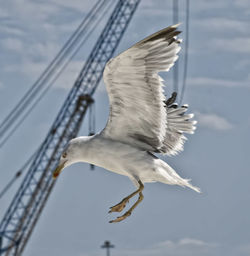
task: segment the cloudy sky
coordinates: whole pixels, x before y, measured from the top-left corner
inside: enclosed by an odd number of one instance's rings
[[[187,87],[183,103],[188,103],[198,122],[197,132],[188,138],[184,152],[177,156],[163,158],[184,177],[191,178],[193,184],[200,187],[203,193],[198,194],[190,190],[157,183],[145,185],[143,202],[127,220],[118,224],[108,224],[109,220],[115,217],[108,214],[108,209],[135,189],[127,178],[106,171],[100,168],[90,171],[88,164],[76,164],[65,170],[52,193],[25,251],[26,256],[58,255],[95,256],[106,255],[100,246],[105,240],[110,240],[115,246],[111,255],[123,256],[128,255],[183,256],[234,255],[245,256],[250,255],[250,194],[249,184],[250,176],[249,165],[250,119],[249,108],[250,86],[250,0],[192,0],[190,4],[190,44]],[[93,5],[93,1],[67,0],[12,0],[1,1],[0,16],[0,120],[2,120],[54,57]],[[44,139],[66,96],[101,30],[101,26],[93,35],[93,37],[79,53],[64,73],[17,132],[0,151],[0,189],[4,186]],[[172,24],[172,0],[142,0],[115,54],[124,50],[145,36]],[[102,82],[95,95],[97,130],[103,129],[108,115],[108,100],[104,86]],[[19,180],[0,202],[0,218],[2,218],[20,183]],[[179,0],[181,28],[185,40],[185,0]],[[164,76],[168,92],[172,87],[172,72]],[[87,117],[80,133],[85,136],[88,132]],[[180,70],[183,71],[183,54],[179,60]]]

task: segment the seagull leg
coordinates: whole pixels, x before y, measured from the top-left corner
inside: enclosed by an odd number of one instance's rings
[[[129,201],[130,198],[135,195],[134,193],[130,195],[131,196],[125,198],[119,203],[111,207],[110,208],[109,213],[114,212],[120,212],[124,209],[126,205]]]
[[[139,189],[132,193],[128,196],[126,197],[119,203],[114,206],[110,207],[109,213],[114,212],[121,212],[129,201],[129,199],[133,197],[137,194],[142,191],[144,187],[141,181],[139,179],[139,182],[138,182],[140,186]]]
[[[111,220],[110,223],[119,222],[123,220],[129,216],[130,216],[132,212],[136,207],[143,199],[144,197],[142,193],[142,191],[144,188],[144,186],[140,180],[139,182],[140,186],[139,189],[127,197],[122,200],[118,205],[114,206],[115,207],[120,205],[121,204],[121,205],[122,209],[120,210],[120,207],[119,210],[121,211],[125,206],[126,204],[126,202],[124,206],[123,206],[124,203],[123,202],[124,200],[129,199],[138,193],[139,193],[139,197],[137,201],[134,204],[125,214],[121,216],[116,218],[115,220]],[[112,212],[113,207],[112,206],[110,212]],[[122,205],[121,203],[122,203],[123,203]]]
[[[132,207],[123,215],[118,217],[114,220],[109,221],[109,223],[114,223],[119,222],[125,219],[130,216],[132,212],[141,201],[142,201],[144,197],[142,193],[143,192],[139,192],[139,197],[138,199]]]

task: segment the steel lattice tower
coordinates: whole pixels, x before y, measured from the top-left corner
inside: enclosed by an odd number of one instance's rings
[[[114,9],[109,19],[79,75],[46,137],[35,156],[33,161],[30,166],[29,170],[9,207],[0,225],[0,255],[21,255],[27,242],[40,215],[55,184],[55,180],[53,180],[51,175],[59,160],[61,154],[68,141],[77,135],[86,112],[92,101],[92,96],[96,89],[101,78],[106,62],[111,58],[121,39],[140,1],[141,0],[119,0]]]

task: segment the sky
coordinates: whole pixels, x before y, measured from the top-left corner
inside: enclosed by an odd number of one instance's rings
[[[174,157],[161,157],[173,167],[182,177],[191,178],[194,185],[201,187],[202,193],[198,194],[191,190],[159,183],[145,184],[144,200],[129,218],[119,224],[111,224],[107,222],[117,216],[108,214],[109,207],[115,204],[134,190],[133,184],[125,177],[112,173],[100,168],[90,171],[88,164],[79,163],[69,167],[59,178],[25,250],[24,255],[31,256],[56,255],[97,256],[106,255],[100,247],[106,239],[116,246],[110,253],[118,256],[133,255],[209,256],[229,255],[245,256],[250,255],[250,205],[249,136],[250,120],[249,110],[250,80],[249,72],[250,66],[250,0],[244,0],[192,0],[190,4],[190,31],[188,72],[187,85],[183,103],[188,103],[198,122],[196,133],[189,136],[182,153]],[[50,62],[92,7],[94,1],[66,0],[16,0],[4,1],[0,0],[0,122],[4,118]],[[0,189],[3,188],[44,139],[100,32],[101,26],[93,35],[93,37],[79,53],[68,68],[43,99],[25,122],[0,151]],[[115,54],[118,54],[146,36],[172,24],[172,1],[154,0],[142,0]],[[105,126],[109,111],[108,98],[102,81],[95,94],[96,130],[100,130]],[[22,177],[0,201],[0,218],[1,220],[21,182]],[[182,36],[185,41],[185,0],[179,0],[179,6]],[[163,75],[167,93],[172,91],[172,72]],[[83,123],[80,135],[87,135],[88,130],[87,116]],[[179,61],[181,82],[183,71],[183,49]]]

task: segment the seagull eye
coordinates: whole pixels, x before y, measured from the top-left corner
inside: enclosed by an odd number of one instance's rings
[[[67,157],[67,153],[65,151],[62,155],[63,158],[66,158]]]

